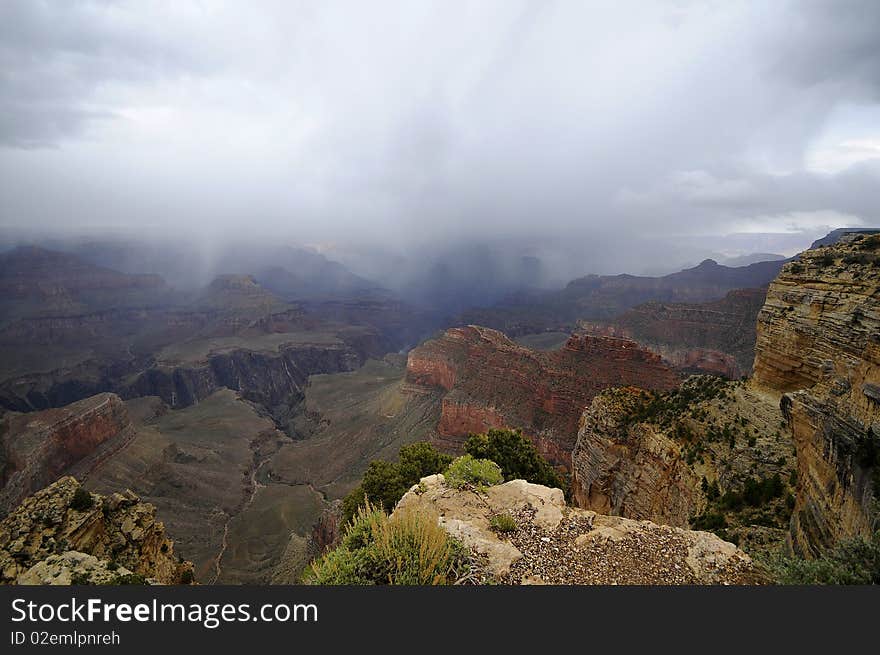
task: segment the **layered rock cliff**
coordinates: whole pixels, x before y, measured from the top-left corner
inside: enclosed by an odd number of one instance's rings
[[[147,370],[121,392],[124,397],[158,396],[172,408],[185,407],[196,403],[223,387],[238,391],[247,399],[269,406],[300,400],[309,375],[321,373],[333,373],[353,370],[363,364],[364,354],[342,342],[330,344],[297,344],[283,345],[275,352],[240,349],[210,354],[205,362],[179,365],[159,364]]]
[[[73,477],[65,477],[24,500],[18,508],[0,523],[0,584],[118,583],[143,581],[164,584],[188,583],[192,581],[192,565],[175,557],[172,541],[167,537],[163,524],[156,520],[154,506],[142,502],[130,491],[104,496],[86,493]]]
[[[26,496],[54,481],[64,473],[73,471],[80,475],[87,473],[99,458],[121,447],[134,436],[134,429],[122,400],[114,394],[102,393],[61,408],[21,415],[9,414],[2,422],[4,428],[0,436],[0,514],[6,514]]]
[[[650,394],[634,388],[610,389],[597,396],[581,417],[577,444],[572,455],[572,498],[579,507],[634,519],[645,519],[681,527],[709,528],[752,551],[776,549],[785,543],[793,499],[791,477],[795,466],[790,435],[783,425],[778,403],[744,382],[726,382],[715,377],[693,376],[678,389],[664,394]]]
[[[687,527],[690,518],[705,504],[700,488],[700,478],[683,457],[683,444],[647,423],[633,423],[632,415],[642,393],[632,387],[598,395],[582,416],[577,445],[572,457],[573,475],[572,493],[575,504],[605,514],[652,520],[663,523]]]
[[[673,366],[692,372],[701,372],[719,375],[732,379],[739,379],[742,375],[750,373],[753,361],[756,336],[755,323],[766,294],[765,289],[739,289],[729,292],[723,299],[702,303],[674,303],[652,302],[637,306],[607,322],[581,322],[579,328],[589,332],[621,336],[633,339],[661,355]]]
[[[0,257],[0,328],[0,406],[14,411],[32,411],[65,405],[97,393],[111,391],[126,399],[140,395],[158,395],[175,408],[195,403],[222,386],[232,388],[263,404],[274,405],[287,400],[300,401],[303,381],[309,374],[347,371],[369,358],[383,355],[387,346],[379,332],[368,325],[342,325],[279,299],[247,275],[222,275],[198,293],[173,292],[156,276],[133,276],[94,266],[72,255],[24,247]]]
[[[608,387],[632,384],[648,389],[672,389],[680,382],[677,375],[655,354],[626,339],[588,335],[572,336],[562,349],[546,352],[533,351],[518,345],[499,332],[476,326],[449,329],[439,338],[427,341],[410,352],[407,364],[407,381],[412,384],[435,389],[442,399],[441,415],[437,430],[445,446],[458,447],[470,432],[482,432],[495,427],[518,427],[534,441],[540,453],[556,465],[567,469],[576,437],[578,420],[583,409],[596,394]]]
[[[848,235],[835,244],[803,253],[798,262],[788,263],[768,290],[766,302],[758,317],[754,378],[757,383],[774,392],[784,392],[781,406],[790,425],[798,455],[798,494],[792,521],[792,541],[796,552],[810,556],[844,537],[870,534],[876,525],[876,502],[880,479],[880,317],[880,236]]]

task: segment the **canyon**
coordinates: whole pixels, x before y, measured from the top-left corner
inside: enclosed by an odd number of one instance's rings
[[[598,512],[688,528],[709,527],[706,518],[713,517],[712,530],[754,553],[786,547],[794,490],[791,478],[796,466],[790,430],[785,427],[777,398],[761,392],[750,383],[727,381],[707,376],[692,376],[679,388],[664,394],[648,394],[636,388],[609,389],[596,397],[581,416],[577,442],[572,457],[572,500],[577,506]],[[726,503],[724,497],[733,499],[750,485],[768,485],[767,481],[775,481],[773,496],[751,506],[746,503]]]
[[[72,255],[27,246],[0,255],[0,288],[7,289],[0,326],[0,406],[18,412],[62,406],[101,392],[113,392],[123,398],[157,394],[173,407],[184,407],[223,387],[232,387],[269,404],[281,404],[281,398],[302,397],[301,388],[310,374],[353,370],[371,356],[379,356],[417,337],[431,319],[417,320],[406,331],[393,316],[408,313],[406,306],[385,295],[375,298],[368,312],[344,313],[342,309],[362,301],[343,296],[332,301],[310,300],[311,306],[284,299],[259,284],[254,276],[223,274],[194,292],[169,288],[159,276],[121,273],[83,262]]]
[[[630,520],[713,532],[753,555],[786,550],[813,557],[848,536],[869,536],[875,524],[879,431],[875,426],[880,383],[877,377],[877,247],[871,235],[843,236],[836,244],[804,253],[794,262],[769,262],[733,269],[710,262],[664,278],[611,276],[577,279],[552,300],[519,298],[521,316],[541,316],[541,322],[505,323],[511,334],[476,324],[449,327],[436,312],[417,310],[387,292],[340,273],[328,294],[306,295],[300,279],[273,268],[266,274],[220,274],[204,287],[179,292],[154,275],[111,271],[64,254],[24,249],[1,255],[0,284],[12,291],[0,327],[0,514],[10,517],[36,493],[66,475],[97,498],[127,497],[132,506],[146,502],[163,521],[194,582],[205,583],[295,583],[306,564],[340,538],[339,501],[357,486],[370,460],[393,460],[402,444],[427,440],[447,452],[459,454],[468,435],[502,427],[519,429],[570,482],[572,506],[630,534]],[[106,550],[40,551],[26,569],[46,560],[43,568],[11,570],[5,581],[89,575],[113,581]],[[130,573],[169,581],[181,572],[153,575],[132,556],[122,567]],[[493,322],[511,309],[503,303],[479,310]],[[27,290],[27,275],[43,281]]]

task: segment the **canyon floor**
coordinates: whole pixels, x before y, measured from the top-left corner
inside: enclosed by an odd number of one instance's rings
[[[430,438],[437,421],[436,404],[425,394],[409,391],[404,379],[405,367],[401,357],[390,356],[382,360],[371,360],[354,372],[312,376],[305,390],[305,397],[293,415],[293,438],[278,429],[264,410],[230,389],[221,389],[192,406],[172,411],[157,397],[135,398],[124,403],[134,426],[134,437],[122,448],[93,468],[84,478],[85,487],[100,493],[129,488],[156,507],[177,542],[177,552],[194,563],[196,580],[205,583],[246,583],[295,582],[308,560],[312,528],[332,500],[344,497],[356,484],[371,459],[393,459],[401,444]]]

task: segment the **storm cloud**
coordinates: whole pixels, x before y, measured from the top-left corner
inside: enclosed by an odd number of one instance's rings
[[[700,248],[722,250],[732,234],[765,235],[753,246],[803,247],[830,227],[880,223],[880,3],[872,2],[383,2],[10,2],[0,3],[0,225],[8,229],[93,233],[123,231],[194,238],[263,239],[315,244],[344,258],[359,248],[392,251],[429,244],[501,240],[566,251],[586,269],[601,272],[644,266],[671,254],[656,246],[665,242],[684,261]]]

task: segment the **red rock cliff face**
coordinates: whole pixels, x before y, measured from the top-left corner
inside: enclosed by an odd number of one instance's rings
[[[813,555],[842,538],[871,534],[880,466],[880,309],[880,237],[846,238],[836,245],[803,253],[800,262],[788,264],[769,288],[765,305],[759,314],[754,377],[757,384],[776,392],[785,392],[780,405],[792,429],[797,454],[798,489],[791,527],[793,547],[800,553]]]
[[[89,470],[92,459],[100,457],[103,448],[125,442],[133,436],[134,430],[122,400],[114,394],[102,393],[64,407],[22,415],[10,415],[6,420],[6,428],[0,441],[4,456],[5,466],[2,477],[3,487],[0,491],[0,511],[9,511],[29,494],[53,482],[63,474],[74,469],[80,475]]]
[[[407,380],[413,384],[436,388],[442,395],[442,409],[438,429],[442,444],[451,447],[460,446],[469,432],[482,432],[493,427],[521,428],[535,443],[541,453],[556,465],[568,469],[578,430],[578,420],[584,408],[597,393],[610,386],[635,385],[652,389],[670,389],[678,385],[678,376],[654,354],[630,340],[603,336],[572,336],[563,348],[550,352],[533,351],[516,344],[500,332],[476,326],[449,329],[442,337],[428,341],[412,351],[408,357]]]

